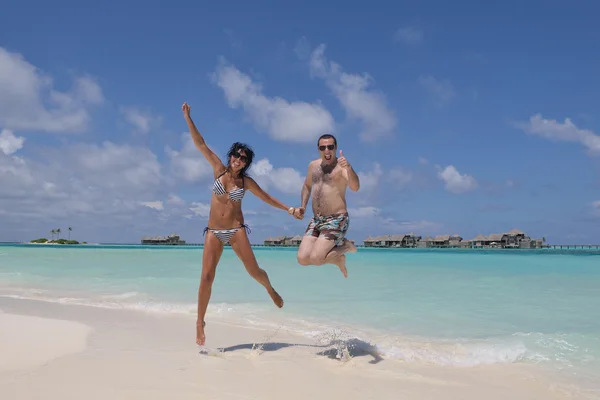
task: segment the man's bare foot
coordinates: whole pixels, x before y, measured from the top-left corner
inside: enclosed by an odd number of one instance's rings
[[[284,304],[284,302],[282,298],[275,290],[276,289],[272,289],[268,291],[270,296],[275,304],[278,308],[282,308]]]
[[[344,243],[342,244],[341,249],[345,252],[352,253],[357,252],[357,249],[355,245],[349,240],[345,239]]]
[[[340,270],[346,279],[348,276],[348,274],[346,266],[346,256],[342,254],[335,263],[335,264]]]
[[[205,342],[205,336],[204,329],[205,323],[204,321],[201,323],[197,322],[197,326],[196,343],[201,346],[204,346]]]

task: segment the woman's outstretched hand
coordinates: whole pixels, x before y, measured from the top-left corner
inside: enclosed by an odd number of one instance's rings
[[[190,106],[186,103],[188,102],[184,102],[182,106],[182,110],[184,114],[184,117],[189,118],[190,114]]]

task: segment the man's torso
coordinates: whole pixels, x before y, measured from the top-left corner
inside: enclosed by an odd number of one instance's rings
[[[311,162],[310,167],[312,171],[312,206],[314,215],[320,215],[324,216],[337,214],[346,212],[346,204],[345,193],[347,185],[347,181],[340,166],[336,164],[333,168],[322,168],[320,159]]]

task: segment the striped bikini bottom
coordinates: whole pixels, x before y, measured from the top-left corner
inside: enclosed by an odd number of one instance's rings
[[[204,229],[203,236],[209,231],[213,233],[223,244],[227,244],[233,235],[240,229],[245,228],[248,235],[251,231],[248,225],[244,224],[238,227],[227,229],[214,229],[207,227]]]

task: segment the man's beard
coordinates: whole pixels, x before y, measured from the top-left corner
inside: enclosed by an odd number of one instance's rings
[[[331,173],[333,169],[337,166],[337,159],[336,159],[332,161],[334,162],[328,163],[323,162],[322,161],[321,166],[322,171],[326,174]]]

